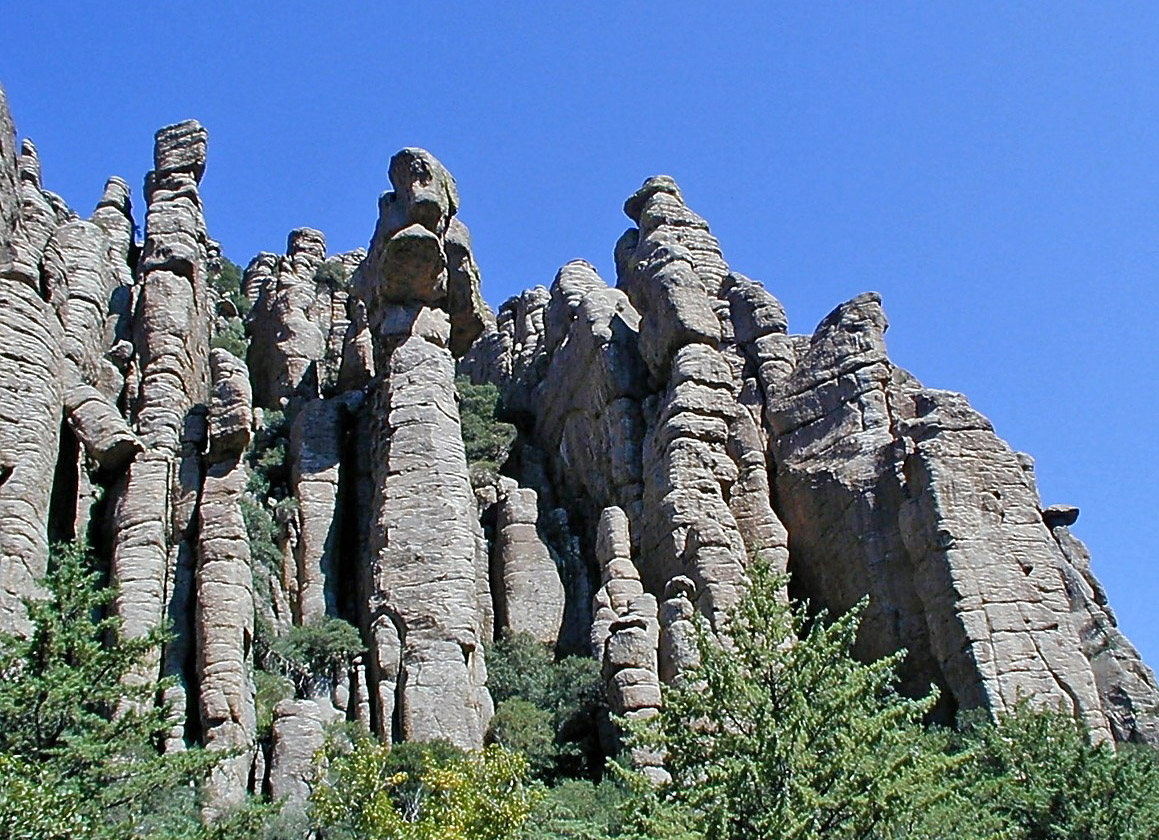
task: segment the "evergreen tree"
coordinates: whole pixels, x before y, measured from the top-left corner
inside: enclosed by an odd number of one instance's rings
[[[962,769],[959,790],[963,795],[959,806],[971,813],[974,825],[991,824],[991,836],[1033,840],[1151,840],[1159,836],[1159,754],[1152,748],[1128,744],[1093,743],[1087,726],[1067,713],[1034,707],[1025,699],[1011,713],[1001,715],[996,723],[984,718],[965,726],[961,738],[969,748],[969,761]],[[925,814],[924,835],[948,835],[944,811]]]
[[[634,727],[636,740],[664,752],[673,780],[662,798],[691,812],[707,840],[797,840],[891,836],[897,827],[948,795],[954,771],[965,759],[929,749],[921,721],[937,698],[909,699],[893,690],[902,653],[871,663],[859,663],[850,653],[857,632],[860,608],[830,622],[788,605],[781,594],[784,581],[759,564],[751,570],[751,590],[724,623],[724,644],[712,635],[705,621],[699,621],[700,665],[666,693],[664,709],[652,722]]]
[[[165,710],[155,703],[165,685],[141,677],[146,662],[155,658],[164,639],[160,632],[133,639],[123,637],[120,620],[106,611],[115,592],[100,586],[82,545],[55,546],[44,582],[45,597],[26,602],[31,629],[27,635],[0,634],[0,820],[0,838],[36,840],[74,839],[97,840],[190,836],[199,831],[192,786],[205,777],[219,757],[199,749],[162,755],[157,747],[159,733],[168,728]]]

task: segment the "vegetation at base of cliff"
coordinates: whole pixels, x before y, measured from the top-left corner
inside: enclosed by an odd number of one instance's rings
[[[958,731],[924,727],[921,720],[937,698],[907,699],[893,690],[902,653],[866,664],[851,656],[863,606],[830,621],[783,602],[783,580],[757,564],[747,596],[729,614],[725,629],[730,643],[721,645],[701,618],[697,623],[700,664],[664,693],[664,709],[649,721],[627,721],[632,745],[662,751],[673,782],[658,792],[637,781],[635,803],[646,803],[668,825],[684,820],[706,840],[799,840],[874,838],[985,840],[1101,840],[1159,837],[1159,760],[1155,751],[1092,745],[1085,725],[1060,712],[1035,709],[1026,701],[996,723],[965,720]]]
[[[497,708],[488,731],[488,741],[526,754],[536,778],[548,783],[563,778],[598,779],[602,774],[604,761],[599,744],[599,720],[607,711],[599,665],[594,659],[571,656],[555,662],[550,648],[527,633],[503,636],[486,650],[489,690]]]
[[[498,387],[491,383],[473,384],[467,376],[457,376],[455,382],[460,404],[461,431],[472,482],[476,485],[494,481],[509,455],[516,436],[516,428],[511,424],[500,420],[501,396]]]
[[[468,753],[444,743],[383,745],[364,733],[333,739],[318,762],[313,798],[304,817],[280,814],[277,806],[253,801],[208,828],[199,822],[198,788],[224,753],[158,751],[169,711],[155,702],[171,683],[150,678],[167,637],[160,633],[128,640],[109,609],[113,598],[80,546],[54,547],[42,598],[29,602],[30,634],[0,638],[0,840],[137,840],[288,840],[305,836],[306,822],[326,840],[476,840],[783,840],[1145,840],[1159,836],[1159,754],[1148,748],[1091,743],[1087,728],[1067,715],[1022,704],[996,722],[966,714],[956,729],[928,728],[920,720],[934,699],[907,699],[893,692],[898,656],[866,664],[850,656],[859,612],[824,622],[782,602],[778,578],[756,567],[749,594],[730,615],[727,648],[699,622],[700,665],[665,693],[666,706],[656,718],[629,726],[632,744],[663,751],[673,782],[657,789],[618,758],[596,783],[591,765],[560,760],[570,722],[598,726],[598,672],[593,661],[571,658],[555,663],[548,649],[527,635],[503,639],[487,651],[498,709],[489,747]],[[290,655],[319,662],[344,660],[358,642],[352,627],[314,625],[283,642]],[[259,727],[270,725],[262,716],[290,689],[284,677],[258,675]]]
[[[518,840],[542,792],[531,782],[527,760],[521,755],[493,744],[480,751],[462,752],[443,744],[409,744],[390,746],[363,737],[345,754],[332,752],[315,782],[310,811],[313,826],[329,838],[380,840]]]
[[[149,677],[167,636],[159,631],[139,638],[125,638],[120,620],[108,611],[115,592],[101,585],[84,545],[61,545],[54,547],[42,585],[45,597],[26,602],[31,628],[27,636],[0,634],[0,837],[27,840],[133,840],[139,838],[206,838],[222,836],[201,826],[193,786],[204,780],[223,755],[196,749],[160,754],[156,744],[170,727],[167,710],[155,701],[173,682]],[[217,827],[232,833],[252,829],[267,816],[263,809],[250,809]]]

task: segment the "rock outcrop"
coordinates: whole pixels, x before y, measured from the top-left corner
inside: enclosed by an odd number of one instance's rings
[[[498,504],[495,546],[496,580],[502,583],[496,590],[495,603],[500,630],[511,634],[528,633],[544,644],[553,647],[558,642],[564,615],[566,595],[559,571],[550,551],[539,534],[537,526],[539,516],[537,495],[534,489],[520,487],[510,478],[502,482]]]
[[[479,605],[475,543],[475,501],[469,480],[455,395],[453,347],[462,328],[477,337],[476,322],[452,308],[447,239],[459,201],[453,179],[438,161],[422,150],[407,149],[393,157],[389,171],[394,188],[379,201],[380,217],[368,255],[356,274],[355,292],[365,303],[374,349],[376,379],[370,384],[372,501],[366,585],[380,735],[423,740],[445,738],[463,747],[480,746],[493,708],[487,692]]]
[[[614,289],[586,261],[567,262],[553,280],[487,309],[454,178],[429,152],[407,148],[394,156],[368,249],[332,255],[320,230],[294,229],[282,254],[261,252],[241,272],[209,237],[199,187],[207,162],[208,132],[192,120],[159,130],[145,192],[144,240],[138,243],[127,182],[112,177],[88,220],[44,188],[36,145],[17,138],[0,90],[0,590],[0,631],[26,630],[24,599],[36,596],[53,541],[86,538],[119,589],[113,608],[132,638],[172,626],[172,640],[130,680],[170,677],[168,751],[196,744],[229,752],[204,793],[210,819],[260,791],[304,809],[315,756],[333,722],[357,723],[387,739],[483,744],[492,712],[484,649],[501,634],[528,633],[560,655],[579,652],[600,662],[610,712],[631,717],[656,714],[664,685],[682,681],[698,662],[699,627],[727,636],[726,611],[742,597],[753,562],[787,575],[785,594],[837,612],[868,598],[856,653],[873,658],[906,648],[900,689],[913,695],[940,688],[939,720],[976,707],[1000,714],[1024,695],[1082,717],[1097,738],[1159,746],[1159,685],[1121,631],[1074,526],[1077,508],[1041,505],[1030,457],[1012,451],[962,395],[926,388],[888,359],[881,299],[866,293],[837,307],[810,336],[791,335],[783,306],[759,283],[731,270],[706,222],[690,209],[671,177],[650,178],[623,206],[633,225],[616,243]],[[496,470],[469,466],[455,375],[497,386],[499,419],[516,427],[509,459]],[[657,781],[665,779],[661,756],[638,752],[629,757]],[[609,725],[604,748],[621,747]]]
[[[657,714],[662,704],[658,658],[660,631],[656,598],[644,590],[636,567],[632,560],[628,518],[620,508],[610,507],[604,510],[597,525],[596,553],[601,569],[602,585],[595,595],[593,610],[592,645],[601,664],[611,714],[629,718],[647,718]],[[662,768],[662,757],[650,751],[637,748],[632,751],[633,762],[657,782],[664,782],[668,776]]]
[[[195,594],[198,673],[200,677],[200,712],[206,747],[234,753],[215,769],[208,794],[210,815],[216,816],[242,804],[249,785],[256,729],[252,652],[255,614],[250,549],[241,504],[249,473],[243,457],[249,444],[252,425],[250,380],[245,364],[222,349],[214,349],[210,357],[213,390],[209,412],[209,448],[206,472],[199,509],[199,536]]]

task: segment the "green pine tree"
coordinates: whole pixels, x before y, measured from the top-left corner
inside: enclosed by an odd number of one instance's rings
[[[46,596],[26,602],[31,629],[27,635],[0,634],[0,813],[0,837],[15,840],[130,840],[147,837],[194,837],[201,831],[196,819],[195,786],[220,758],[197,748],[163,756],[157,747],[159,733],[168,728],[165,710],[155,703],[165,685],[145,679],[125,677],[140,674],[144,663],[155,656],[164,640],[160,632],[133,639],[123,637],[120,621],[107,610],[115,591],[100,586],[82,545],[55,546],[43,586]]]
[[[699,622],[700,665],[666,693],[663,711],[652,723],[635,727],[634,737],[653,748],[664,750],[673,781],[661,798],[691,814],[707,840],[810,840],[814,838],[860,838],[893,836],[908,820],[948,795],[954,773],[964,759],[930,747],[921,721],[936,699],[934,694],[917,700],[900,696],[893,688],[902,653],[865,664],[850,655],[862,608],[830,621],[786,604],[781,594],[785,580],[759,565],[751,569],[751,589],[725,622],[726,644],[722,646],[703,620]]]

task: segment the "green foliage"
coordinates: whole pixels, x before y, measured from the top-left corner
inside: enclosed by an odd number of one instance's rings
[[[272,516],[266,508],[249,496],[242,496],[240,503],[241,511],[250,545],[251,557],[255,565],[276,573],[282,561],[282,554],[277,542],[279,534],[279,529]],[[259,595],[269,596],[268,584]]]
[[[541,708],[548,708],[551,704],[554,691],[554,659],[549,647],[540,642],[529,633],[505,634],[485,651],[488,675],[487,686],[494,701],[498,703],[511,698],[522,698]]]
[[[610,840],[621,836],[622,810],[625,806],[626,791],[624,787],[611,781],[597,783],[576,779],[565,779],[544,791],[544,796],[537,805],[529,821],[529,827],[523,836],[525,840]]]
[[[292,499],[287,461],[287,454],[289,430],[285,415],[279,411],[266,409],[262,414],[263,423],[254,436],[246,456],[251,471],[245,494],[240,498],[240,506],[247,533],[250,548],[255,595],[261,603],[272,603],[270,580],[280,577],[283,558],[281,545],[284,540],[283,528],[275,519],[272,511],[280,504]],[[268,650],[268,645],[262,644],[257,651],[259,658]],[[266,635],[272,643],[272,632]]]
[[[1010,714],[1002,715],[996,724],[984,719],[970,723],[956,739],[968,760],[958,772],[957,800],[952,807],[921,814],[915,825],[915,836],[938,837],[954,830],[961,837],[1008,837],[1017,840],[1136,840],[1159,837],[1159,756],[1154,749],[1121,745],[1117,754],[1110,744],[1092,744],[1087,726],[1068,715],[1047,709],[1036,709],[1024,700]]]
[[[314,282],[320,285],[326,285],[332,289],[338,289],[346,286],[348,279],[347,271],[340,259],[332,258],[322,263],[317,269],[314,276]]]
[[[390,747],[363,737],[345,754],[330,755],[311,795],[311,818],[326,837],[365,840],[515,840],[542,794],[530,783],[527,762],[519,755],[492,744],[481,751],[463,753],[445,745],[415,745]]]
[[[556,751],[554,717],[552,713],[518,697],[512,697],[498,703],[489,727],[488,741],[525,755],[534,774],[540,778],[549,776],[555,768]]]
[[[248,352],[249,342],[246,336],[244,324],[240,318],[231,318],[226,320],[223,328],[215,333],[210,341],[210,347],[224,349],[240,359],[245,360]]]
[[[352,658],[363,650],[364,646],[357,628],[341,619],[328,616],[308,624],[291,627],[288,633],[273,642],[266,663],[272,663],[305,695],[317,681],[327,682],[335,675],[348,667]]]
[[[220,260],[220,266],[218,271],[210,273],[208,278],[210,286],[217,291],[220,296],[232,302],[241,316],[247,315],[252,306],[242,291],[243,272],[240,266],[223,256]]]
[[[465,376],[456,377],[456,387],[459,397],[462,436],[473,483],[479,483],[493,480],[507,459],[516,436],[516,428],[511,424],[499,420],[500,394],[497,387],[490,383],[475,385]]]
[[[665,696],[665,707],[653,724],[635,727],[636,741],[667,752],[666,765],[674,777],[667,800],[695,815],[707,840],[818,838],[857,838],[889,834],[909,814],[919,813],[945,796],[945,779],[959,760],[924,748],[923,715],[934,705],[934,695],[917,701],[899,696],[893,689],[902,653],[865,665],[850,654],[857,632],[860,608],[832,621],[807,619],[803,610],[788,606],[780,595],[784,580],[757,565],[747,597],[727,616],[727,647],[720,645],[703,620],[698,623],[701,664]]]
[[[143,837],[193,836],[200,831],[193,816],[195,803],[158,813],[158,803],[202,780],[221,756],[198,749],[161,755],[156,748],[157,736],[168,728],[165,711],[153,702],[165,686],[146,677],[165,637],[160,632],[129,640],[123,636],[119,619],[105,613],[115,593],[101,586],[83,545],[55,545],[43,586],[46,597],[26,603],[32,631],[26,636],[0,634],[0,780],[0,838],[120,840]]]
[[[257,739],[261,741],[267,740],[271,734],[273,719],[273,710],[279,701],[293,698],[295,693],[294,683],[285,676],[261,669],[254,670]]]
[[[597,777],[603,769],[597,730],[599,716],[606,706],[598,663],[589,658],[569,657],[554,663],[550,649],[527,633],[503,637],[487,650],[488,687],[497,705],[497,713],[489,733],[489,739],[506,746],[525,750],[536,776],[546,780],[569,776]]]

